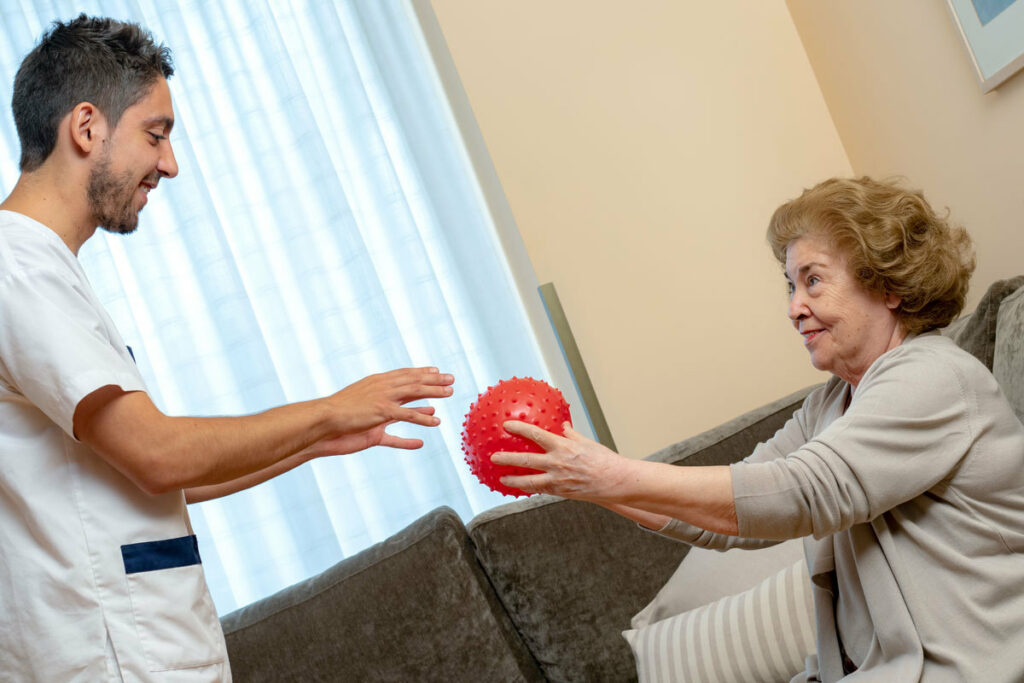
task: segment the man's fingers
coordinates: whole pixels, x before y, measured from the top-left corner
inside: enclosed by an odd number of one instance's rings
[[[381,440],[379,445],[398,449],[413,450],[422,448],[424,442],[420,439],[400,437],[386,433]]]
[[[454,383],[454,379],[453,375],[446,373],[440,373],[437,368],[414,368],[395,371],[393,374],[397,384],[420,384],[430,386],[447,386]]]
[[[370,376],[361,381],[365,391],[382,392],[385,397],[400,404],[419,399],[430,398],[442,398],[452,395],[451,385],[455,382],[453,375],[439,372],[438,368],[428,367],[426,368],[404,368]]]
[[[453,375],[446,373],[440,373],[435,367],[427,371],[421,371],[414,374],[414,381],[421,384],[428,385],[448,386],[454,383],[454,379]]]
[[[433,409],[428,410],[422,410],[423,407],[415,407],[413,408],[406,408],[398,409],[395,414],[394,421],[400,421],[430,427],[436,426],[440,424],[440,419],[433,415]]]
[[[449,381],[433,383],[429,382],[415,382],[404,384],[394,387],[392,395],[401,403],[422,399],[433,398],[446,398],[453,394],[451,375],[432,375],[436,377],[448,377]]]

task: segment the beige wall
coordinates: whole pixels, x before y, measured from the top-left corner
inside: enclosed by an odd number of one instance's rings
[[[853,1],[787,0],[790,9],[855,172],[880,176],[899,174],[923,190],[934,205],[949,207],[954,219],[966,226],[976,241],[978,264],[968,305],[971,309],[991,282],[1024,273],[1024,75],[1020,72],[992,93],[982,95],[970,60],[943,0],[859,0]]]
[[[432,0],[432,5],[540,282],[554,281],[619,448],[626,455],[641,456],[820,379],[786,320],[784,282],[764,242],[764,227],[774,208],[812,182],[852,172],[786,6],[781,2],[693,3],[664,0],[624,3],[619,0]]]

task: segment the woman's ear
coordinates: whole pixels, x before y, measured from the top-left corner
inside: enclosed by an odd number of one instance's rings
[[[890,310],[894,310],[898,308],[902,301],[902,298],[891,293],[887,293],[884,300],[886,305]]]
[[[104,117],[94,105],[88,102],[81,102],[72,109],[68,122],[68,130],[72,146],[82,155],[89,155],[94,148],[102,144],[106,133],[106,123]]]

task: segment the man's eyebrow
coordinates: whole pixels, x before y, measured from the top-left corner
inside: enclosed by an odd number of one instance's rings
[[[143,125],[144,128],[149,128],[158,125],[162,125],[162,126],[168,134],[174,126],[174,121],[173,117],[162,115],[157,115],[144,120]]]

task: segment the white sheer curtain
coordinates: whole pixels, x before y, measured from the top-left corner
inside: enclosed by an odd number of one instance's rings
[[[18,142],[9,109],[11,83],[20,60],[54,19],[68,19],[81,12],[140,22],[173,50],[177,72],[170,82],[178,119],[171,137],[181,172],[153,193],[135,235],[121,238],[98,233],[80,255],[93,284],[133,350],[155,400],[169,414],[215,415],[252,413],[279,404],[325,395],[373,372],[404,366],[435,365],[456,375],[456,395],[436,405],[443,426],[438,429],[397,428],[396,432],[425,437],[425,448],[412,452],[381,449],[311,463],[255,489],[190,509],[212,592],[222,614],[320,571],[396,531],[437,505],[450,505],[465,518],[506,499],[478,484],[462,460],[459,441],[462,416],[479,391],[501,378],[526,375],[549,378],[413,12],[405,0],[27,1],[0,5],[0,79],[5,107],[0,123],[0,188],[6,195],[17,179]]]

